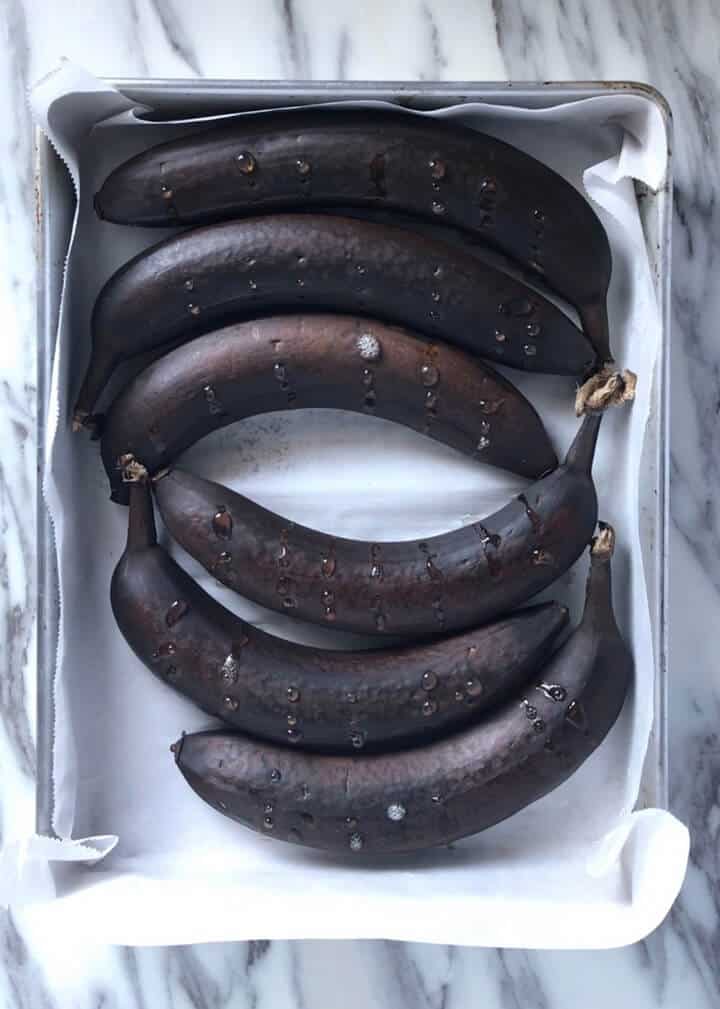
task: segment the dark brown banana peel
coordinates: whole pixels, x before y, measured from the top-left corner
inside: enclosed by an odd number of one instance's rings
[[[557,636],[567,623],[567,610],[556,603],[544,603],[510,615],[494,624],[427,644],[370,651],[332,651],[298,645],[256,629],[228,611],[203,590],[157,543],[149,485],[140,467],[130,465],[128,475],[139,480],[132,483],[127,548],[113,573],[111,600],[116,621],[127,642],[150,671],[212,715],[267,741],[306,749],[348,753],[423,743],[455,727],[462,726],[524,684],[550,653]]]
[[[117,468],[117,458],[132,453],[152,474],[174,462],[181,452],[212,431],[254,414],[310,407],[361,412],[400,423],[475,458],[532,478],[554,467],[558,461],[538,413],[515,386],[489,366],[455,348],[421,339],[407,331],[364,318],[320,315],[286,316],[258,319],[206,335],[173,350],[140,373],[113,403],[105,422],[101,446],[103,461],[111,484],[113,500],[126,501],[127,489]]]
[[[468,728],[426,746],[393,753],[348,758],[292,752],[222,730],[184,736],[172,746],[178,768],[194,791],[207,803],[244,826],[282,840],[352,856],[405,852],[444,844],[477,833],[506,818],[558,787],[596,750],[619,716],[633,675],[632,655],[620,636],[612,611],[610,565],[614,537],[609,527],[604,527],[593,544],[584,615],[578,627],[527,688]]]
[[[583,333],[550,301],[517,280],[469,254],[419,234],[372,222],[322,215],[288,214],[249,218],[195,229],[168,239],[134,257],[111,277],[97,297],[92,319],[92,355],[75,408],[75,424],[86,423],[112,373],[122,361],[239,320],[290,311],[360,314],[405,327],[503,364],[530,371],[584,376],[594,368],[598,357]]]
[[[174,469],[155,481],[155,494],[165,526],[176,541],[222,583],[265,606],[316,623],[371,634],[413,635],[453,631],[482,624],[508,612],[554,582],[581,555],[596,525],[597,505],[591,467],[600,416],[586,418],[563,465],[527,488],[526,492],[480,522],[421,540],[370,542],[331,536],[288,521],[227,488]]]
[[[177,521],[169,521],[171,530],[208,565],[215,577],[236,588],[242,585],[269,605],[311,618],[327,618],[327,608],[334,609],[337,625],[383,634],[436,633],[482,624],[510,611],[553,583],[576,560],[591,537],[597,518],[597,497],[590,473],[601,415],[585,417],[563,464],[483,521],[422,540],[376,544],[375,564],[382,567],[382,578],[362,561],[373,558],[373,544],[337,540],[333,551],[330,539],[317,555],[299,556],[303,542],[308,543],[306,530],[300,530],[297,541],[284,540],[281,527],[273,557],[266,540],[244,540],[240,525],[232,545],[227,539],[229,515],[235,531],[235,518],[217,502],[190,539]],[[299,548],[292,577],[278,561],[289,559],[282,547]],[[268,514],[259,516],[264,533],[277,532],[277,518]],[[255,583],[242,572],[244,562],[251,568]],[[157,491],[166,504],[162,479],[156,482]],[[131,456],[121,456],[119,461],[123,466]]]
[[[502,141],[452,121],[383,110],[314,109],[261,114],[226,123],[153,147],[114,169],[94,199],[98,216],[117,223],[159,227],[206,223],[243,215],[308,208],[349,206],[397,211],[467,230],[533,272],[577,308],[601,364],[610,360],[606,300],[612,264],[607,234],[587,199],[564,178],[526,153]]]

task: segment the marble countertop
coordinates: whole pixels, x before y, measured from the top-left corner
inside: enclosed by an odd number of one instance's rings
[[[0,349],[0,598],[2,669],[0,684],[1,824],[33,822],[34,726],[34,401],[35,368],[32,134],[25,103],[26,89],[64,55],[103,76],[468,80],[625,79],[650,82],[663,92],[675,113],[675,172],[670,573],[671,610],[669,725],[671,808],[692,830],[692,850],[685,886],[666,922],[645,941],[627,949],[595,953],[503,951],[377,942],[258,942],[161,949],[113,948],[72,955],[50,941],[36,949],[7,913],[0,915],[0,990],[4,1007],[153,1008],[207,1007],[468,1009],[476,1005],[506,1009],[627,1006],[709,1009],[720,1004],[720,740],[720,660],[716,633],[720,588],[720,425],[720,356],[715,333],[720,287],[714,279],[720,220],[720,98],[716,66],[720,43],[720,6],[713,0],[634,0],[591,5],[585,0],[397,0],[393,5],[377,0],[267,0],[250,5],[211,0],[193,6],[180,0],[86,0],[81,4],[54,4],[48,0],[4,0],[0,99],[5,125],[0,141],[0,203],[5,238],[0,248],[0,302],[7,332]]]

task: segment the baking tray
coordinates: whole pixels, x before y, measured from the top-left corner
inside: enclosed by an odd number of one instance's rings
[[[663,97],[649,86],[628,82],[540,83],[289,82],[208,80],[204,81],[127,79],[105,81],[139,104],[153,109],[149,117],[159,120],[245,109],[264,109],[339,100],[388,100],[410,109],[428,110],[453,103],[483,102],[541,108],[621,91],[652,101],[662,116],[668,141],[668,169],[662,186],[656,192],[637,186],[643,229],[658,296],[662,327],[643,462],[649,477],[645,498],[640,501],[641,521],[646,528],[644,561],[650,605],[655,659],[655,717],[637,807],[668,808],[666,717],[668,615],[666,591],[668,508],[668,330],[670,282],[671,114]],[[38,278],[38,478],[41,482],[48,393],[57,322],[63,262],[71,222],[72,200],[67,198],[70,185],[65,169],[44,135],[38,132],[36,143],[36,167]],[[38,762],[36,828],[39,834],[53,837],[52,689],[58,629],[58,593],[51,525],[38,487],[37,541],[38,627],[37,649],[38,703]]]

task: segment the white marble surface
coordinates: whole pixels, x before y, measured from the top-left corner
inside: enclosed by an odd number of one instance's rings
[[[665,924],[645,942],[623,950],[590,954],[483,950],[360,942],[250,943],[156,950],[108,949],[70,955],[61,937],[40,947],[21,934],[11,916],[0,917],[0,993],[3,1006],[145,1009],[228,1006],[309,1009],[393,1007],[548,1009],[618,1006],[709,1009],[720,1004],[720,916],[718,836],[720,832],[720,663],[716,625],[720,598],[720,512],[714,496],[720,489],[720,348],[717,341],[720,287],[717,283],[720,101],[717,80],[720,8],[716,0],[631,0],[590,5],[586,0],[381,0],[269,0],[243,5],[224,0],[92,0],[58,3],[48,0],[4,0],[0,100],[3,119],[0,166],[0,310],[5,332],[0,345],[0,650],[0,704],[1,830],[33,827],[34,719],[33,653],[34,545],[34,284],[31,131],[23,98],[27,87],[65,54],[97,74],[115,76],[173,76],[438,79],[630,79],[647,81],[662,89],[675,111],[675,189],[672,383],[672,456],[670,750],[672,808],[692,830],[691,862],[683,892]]]

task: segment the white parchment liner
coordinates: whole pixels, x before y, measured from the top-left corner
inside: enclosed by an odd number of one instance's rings
[[[260,837],[233,824],[199,801],[176,771],[167,747],[181,732],[205,728],[209,719],[157,681],[136,660],[112,622],[108,581],[124,546],[127,512],[110,502],[96,444],[70,433],[70,412],[89,350],[89,311],[102,282],[130,255],[164,236],[156,230],[126,229],[96,221],[91,198],[109,169],[137,150],[188,130],[188,123],[150,123],[121,95],[66,63],[34,89],[33,111],[70,169],[80,199],[68,263],[52,385],[46,448],[45,495],[55,529],[62,611],[56,684],[54,825],[65,860],[97,858],[95,870],[77,864],[50,903],[48,888],[22,886],[55,859],[43,839],[29,839],[5,852],[0,884],[20,902],[34,892],[26,913],[91,922],[93,939],[138,944],[255,938],[382,937],[477,945],[578,947],[619,945],[647,934],[664,917],[682,882],[687,856],[687,831],[663,809],[634,812],[653,716],[654,661],[639,519],[641,457],[651,404],[650,390],[660,337],[660,318],[631,177],[657,189],[667,168],[664,126],[655,104],[637,96],[614,94],[540,110],[475,104],[438,111],[506,139],[544,160],[595,199],[612,244],[614,270],[609,301],[612,342],[617,361],[640,375],[635,405],[604,418],[594,470],[602,518],[615,524],[619,544],[613,570],[617,618],[635,654],[634,691],[606,742],[569,782],[504,823],[459,844],[403,859],[337,859]],[[484,515],[522,488],[523,482],[466,459],[415,434],[375,418],[311,412],[262,416],[217,433],[185,455],[188,468],[229,484],[290,518],[338,534],[377,540],[431,535]],[[576,429],[569,379],[506,372],[535,403],[562,457]],[[354,636],[298,626],[218,588],[200,567],[173,547],[180,562],[226,605],[257,624],[300,641],[351,643]],[[578,616],[587,565],[585,558],[545,596],[568,600]]]

